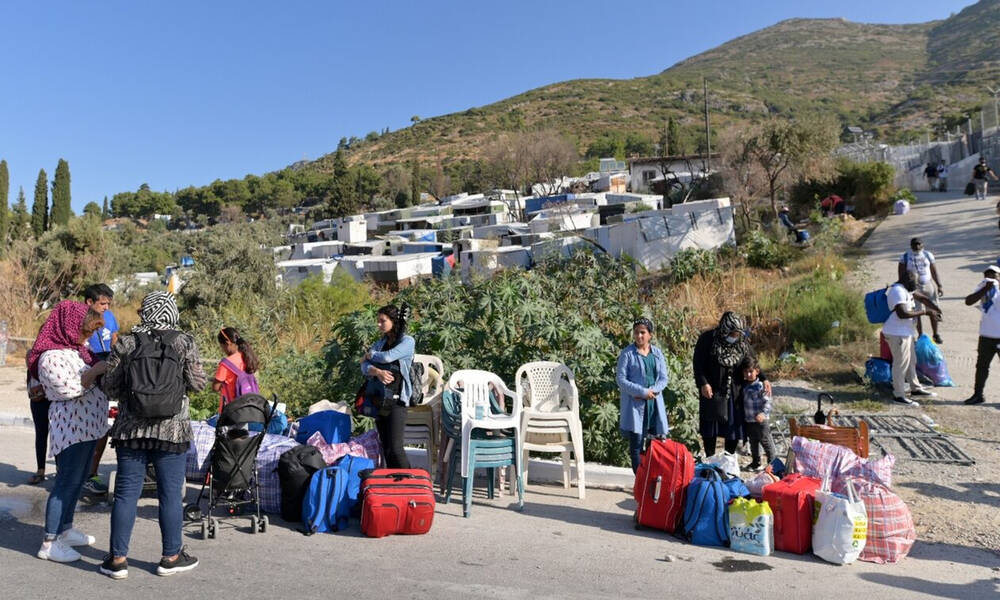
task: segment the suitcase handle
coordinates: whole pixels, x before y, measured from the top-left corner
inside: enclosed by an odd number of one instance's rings
[[[660,497],[662,481],[662,475],[657,476],[654,486],[653,495],[653,499],[654,503],[658,503]]]

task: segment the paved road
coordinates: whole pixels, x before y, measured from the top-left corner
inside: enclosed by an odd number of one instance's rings
[[[21,427],[0,427],[4,456],[0,461],[0,598],[65,598],[78,596],[83,589],[89,597],[133,599],[151,593],[170,598],[203,598],[231,593],[243,598],[659,598],[667,595],[692,598],[771,597],[768,589],[810,598],[863,597],[868,599],[929,598],[985,598],[997,593],[1000,559],[993,553],[943,544],[917,544],[908,560],[890,567],[860,562],[845,568],[828,565],[813,557],[783,554],[765,558],[737,554],[725,549],[694,547],[661,533],[632,529],[633,500],[623,492],[588,490],[586,502],[559,487],[529,486],[524,513],[511,509],[509,495],[495,501],[477,498],[470,519],[462,518],[459,504],[439,505],[432,532],[426,536],[371,540],[361,537],[356,525],[347,533],[305,537],[279,521],[266,535],[251,535],[242,530],[224,529],[219,540],[202,542],[191,527],[185,541],[203,564],[191,573],[161,579],[153,574],[160,547],[154,499],[142,499],[132,546],[129,579],[113,582],[95,571],[107,546],[109,520],[106,506],[84,507],[77,514],[76,525],[98,537],[97,547],[84,550],[84,560],[68,565],[43,562],[33,556],[40,542],[46,490],[21,484],[31,471],[31,429]]]
[[[965,306],[964,297],[973,291],[982,277],[982,271],[989,264],[994,264],[1000,254],[1000,231],[997,227],[996,196],[981,202],[971,199],[958,192],[941,193],[922,192],[917,194],[920,200],[907,215],[889,217],[877,229],[865,245],[874,277],[869,288],[894,282],[897,278],[897,265],[900,255],[909,248],[910,237],[922,237],[927,250],[934,254],[945,293],[941,303],[944,319],[940,329],[944,342],[941,348],[957,388],[936,388],[944,400],[963,400],[972,394],[980,312],[974,307]],[[988,386],[986,397],[989,402],[1000,401],[999,386]],[[994,375],[994,382],[1000,378],[1000,368]],[[924,326],[929,331],[929,325],[924,318]]]

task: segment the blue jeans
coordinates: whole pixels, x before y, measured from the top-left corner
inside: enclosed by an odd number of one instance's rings
[[[632,469],[635,474],[639,465],[641,452],[644,439],[647,433],[655,435],[663,435],[657,418],[658,410],[654,402],[651,411],[644,411],[642,427],[639,432],[622,431],[629,443],[629,451]],[[651,415],[652,425],[648,422]]]
[[[137,503],[142,491],[147,463],[153,463],[156,473],[159,513],[159,523],[161,534],[163,556],[173,556],[180,552],[182,545],[183,508],[182,504],[185,479],[186,454],[152,450],[137,450],[120,446],[116,449],[117,459],[117,471],[111,520],[110,546],[113,557],[126,557],[136,516]]]
[[[47,539],[51,539],[72,527],[76,505],[84,483],[89,475],[91,463],[93,457],[96,439],[74,444],[64,449],[55,457],[56,473],[53,486],[46,505],[45,526],[44,532]]]

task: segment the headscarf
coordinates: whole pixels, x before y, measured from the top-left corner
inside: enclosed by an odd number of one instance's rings
[[[172,330],[177,329],[179,321],[179,313],[174,296],[168,292],[156,291],[147,295],[143,300],[139,309],[140,323],[131,328],[133,333],[148,333],[153,330]]]
[[[645,317],[638,317],[633,323],[633,329],[638,326],[644,326],[651,335],[654,331],[654,326],[651,320]]]
[[[83,322],[90,308],[84,303],[69,300],[65,300],[58,304],[41,327],[27,358],[27,367],[31,377],[38,379],[38,362],[43,353],[50,350],[65,349],[71,349],[77,351],[86,364],[94,364],[93,355],[81,340]]]
[[[718,326],[715,331],[712,348],[712,354],[721,366],[729,368],[735,367],[749,351],[749,345],[744,334],[744,324],[741,318],[733,312],[727,311],[721,318]],[[732,344],[726,340],[727,333],[738,332],[738,340]]]

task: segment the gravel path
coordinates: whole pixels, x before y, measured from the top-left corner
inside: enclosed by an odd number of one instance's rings
[[[936,388],[940,398],[922,404],[920,410],[887,405],[886,414],[926,414],[932,417],[945,432],[963,436],[955,438],[955,443],[978,462],[973,466],[938,465],[908,461],[897,462],[894,486],[913,511],[920,540],[989,549],[1000,554],[1000,499],[1000,394],[996,385],[1000,380],[1000,367],[996,367],[986,391],[987,404],[971,407],[961,404],[972,392],[980,312],[964,305],[964,297],[973,291],[985,266],[995,261],[1000,251],[995,199],[976,201],[957,193],[919,193],[920,200],[907,215],[888,217],[871,235],[864,246],[868,253],[866,269],[874,276],[866,285],[872,288],[897,280],[897,259],[908,248],[910,237],[922,237],[926,249],[934,253],[945,294],[941,302],[944,318],[940,329],[945,343],[941,346],[956,388]],[[870,353],[877,354],[878,347],[875,339]]]

